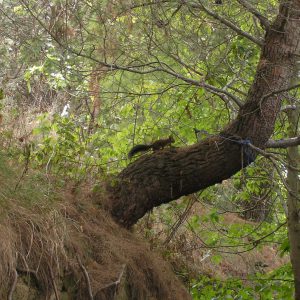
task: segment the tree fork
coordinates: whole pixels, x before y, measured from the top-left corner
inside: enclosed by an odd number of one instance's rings
[[[251,162],[255,158],[255,154],[250,152],[247,145],[249,141],[257,147],[263,148],[273,132],[276,119],[281,106],[281,96],[276,91],[288,88],[293,77],[296,59],[299,55],[300,35],[300,0],[284,1],[280,6],[278,15],[272,25],[266,32],[264,44],[253,83],[249,90],[245,104],[242,106],[236,119],[224,129],[220,135],[211,137],[204,141],[190,146],[163,150],[152,154],[143,156],[131,164],[120,173],[111,191],[110,207],[113,217],[121,224],[126,227],[130,227],[154,207],[200,190],[229,178]]]

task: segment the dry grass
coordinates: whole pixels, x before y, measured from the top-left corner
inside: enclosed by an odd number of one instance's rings
[[[60,299],[64,297],[72,299],[190,299],[187,291],[173,274],[168,265],[157,255],[149,250],[143,241],[139,240],[131,233],[115,224],[107,214],[99,206],[92,195],[84,192],[76,195],[69,192],[56,190],[49,190],[49,183],[37,174],[32,174],[23,179],[21,185],[15,190],[16,183],[18,179],[17,173],[12,171],[12,167],[2,164],[0,171],[0,179],[2,183],[0,190],[0,295],[0,299]]]

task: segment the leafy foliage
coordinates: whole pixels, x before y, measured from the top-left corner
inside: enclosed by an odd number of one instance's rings
[[[286,300],[293,299],[293,284],[291,266],[287,265],[269,274],[258,274],[245,280],[231,279],[224,280],[212,279],[206,276],[202,276],[192,284],[191,291],[193,298],[197,300],[216,299],[227,299],[231,300],[235,299],[240,300],[265,299],[267,300],[278,299],[282,299]]]

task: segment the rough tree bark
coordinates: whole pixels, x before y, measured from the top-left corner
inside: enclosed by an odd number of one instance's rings
[[[130,165],[119,174],[111,193],[111,211],[116,220],[125,227],[129,227],[139,220],[145,213],[154,207],[210,186],[228,178],[255,159],[255,154],[247,145],[248,141],[258,147],[263,148],[273,132],[275,121],[281,105],[281,95],[275,91],[288,88],[293,77],[296,59],[299,55],[300,41],[300,0],[283,1],[279,9],[279,14],[271,26],[267,29],[256,74],[245,103],[240,110],[236,119],[223,130],[220,134],[207,139],[202,142],[186,147],[167,149],[143,156]]]
[[[287,183],[289,188],[287,192],[288,216],[288,227],[290,246],[290,256],[294,275],[295,289],[295,299],[300,300],[300,197],[299,199],[300,191],[300,181],[298,176],[299,172],[300,162],[300,154],[297,146],[289,147],[287,151],[288,161]],[[287,112],[289,123],[289,136],[294,136],[299,134],[299,116],[300,112],[299,107],[298,109]]]

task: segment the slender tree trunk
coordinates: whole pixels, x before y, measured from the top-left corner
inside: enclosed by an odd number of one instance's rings
[[[288,162],[289,166],[287,176],[287,181],[289,189],[287,197],[288,211],[288,227],[290,246],[290,254],[293,271],[294,275],[295,289],[295,299],[300,300],[300,197],[299,199],[300,191],[300,187],[299,174],[300,162],[300,156],[299,151],[297,146],[293,147],[289,147],[287,152],[288,154]],[[299,124],[300,111],[298,108],[297,110],[288,112],[289,127],[289,136],[293,137],[299,134],[298,124]]]
[[[128,227],[138,221],[146,212],[159,205],[205,188],[228,178],[253,161],[256,155],[247,145],[249,141],[256,146],[263,148],[273,132],[275,121],[281,105],[281,97],[277,91],[288,87],[293,77],[296,59],[299,54],[300,36],[300,0],[284,1],[280,6],[279,13],[273,24],[266,32],[265,39],[253,84],[248,92],[248,96],[236,119],[218,135],[191,146],[163,150],[141,157],[131,164],[120,173],[112,189],[110,202],[112,214],[118,222]]]

